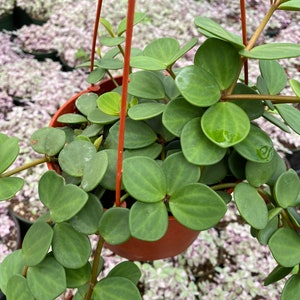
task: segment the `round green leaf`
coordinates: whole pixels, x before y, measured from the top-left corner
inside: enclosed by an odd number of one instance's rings
[[[121,244],[125,242],[130,238],[129,221],[129,210],[124,208],[118,207],[114,207],[105,211],[99,222],[99,231],[101,235],[108,244],[114,245]]]
[[[35,299],[28,286],[26,278],[21,275],[18,274],[11,277],[8,283],[7,287],[7,291],[6,295],[7,299],[29,300],[33,300]]]
[[[209,72],[215,79],[218,83],[221,90],[227,89],[233,82],[237,76],[240,69],[240,57],[235,47],[229,43],[215,38],[209,38],[199,47],[195,55],[194,61],[195,65],[199,66]]]
[[[62,123],[69,124],[74,124],[87,123],[87,118],[84,116],[79,114],[71,113],[67,113],[58,117],[57,121]]]
[[[154,159],[158,157],[162,150],[162,145],[157,143],[153,143],[152,145],[142,148],[136,149],[129,149],[125,150],[125,153],[126,157],[137,156],[147,156]]]
[[[117,46],[121,44],[125,41],[125,37],[115,37],[107,36],[103,36],[99,38],[99,42],[103,45],[109,47]]]
[[[133,262],[129,261],[123,261],[115,266],[107,275],[107,277],[123,277],[128,279],[133,282],[133,284],[137,285],[139,281],[141,276],[141,272],[137,265]]]
[[[281,116],[288,125],[289,126],[297,133],[300,134],[300,123],[299,125],[300,112],[298,109],[291,105],[287,104],[277,104],[275,106]]]
[[[121,96],[119,93],[115,92],[109,92],[102,94],[97,101],[98,107],[100,110],[106,114],[114,116],[118,116],[120,115],[121,105]]]
[[[130,108],[128,112],[129,117],[134,120],[143,120],[152,118],[161,114],[162,114],[165,108],[165,105],[161,103],[154,102],[150,102],[148,103],[143,103],[135,105]]]
[[[298,274],[294,274],[296,275],[291,276],[285,284],[282,292],[281,299],[282,300],[296,300],[300,298],[300,275]]]
[[[123,183],[126,189],[131,196],[140,201],[149,203],[162,201],[165,197],[167,192],[167,186],[166,177],[163,171],[158,162],[148,157],[141,157],[129,157],[123,161]]]
[[[169,102],[166,107],[163,113],[162,121],[164,126],[173,134],[178,137],[179,137],[185,124],[189,121],[194,118],[199,117],[203,114],[203,108],[198,107],[193,105],[188,102],[183,98],[178,98]]]
[[[207,71],[197,66],[187,66],[180,71],[175,80],[177,86],[182,95],[187,101],[196,106],[203,107],[211,106],[212,105],[219,101],[221,94],[220,89],[218,84],[212,75]]]
[[[128,89],[129,94],[130,94],[137,97],[148,99],[164,99],[165,97],[165,91],[164,86],[162,82],[158,76],[154,72],[148,71],[140,71],[131,74]]]
[[[60,176],[54,171],[47,171],[41,178],[39,182],[39,195],[42,202],[45,206],[49,208],[51,220],[55,222],[60,222],[68,220],[80,211],[86,203],[88,199],[88,194],[76,185],[70,184],[64,185],[64,179]]]
[[[168,189],[168,194],[170,195],[177,189],[186,184],[190,183],[194,183],[198,181],[200,177],[200,167],[196,165],[189,163],[180,151],[169,156],[163,161],[162,168],[166,176],[167,180]]]
[[[257,229],[262,229],[266,227],[268,222],[268,210],[265,202],[263,198],[259,194],[255,188],[248,184],[242,182],[237,185],[234,189],[234,199],[236,203],[238,209],[241,215],[245,220],[248,223],[253,227]]]
[[[164,236],[167,230],[168,226],[168,213],[165,204],[162,202],[153,203],[149,203],[135,202],[130,211],[129,220],[129,224],[131,235],[137,239],[141,240],[150,241],[154,241],[158,240]]]
[[[299,178],[297,174],[293,169],[289,169],[289,170],[280,175],[277,180],[274,187],[274,194],[276,201],[281,208],[286,208],[290,206],[295,206],[297,205],[297,201],[300,191],[300,182]]]
[[[171,63],[173,62],[172,59],[177,52],[179,51],[180,47],[179,42],[174,38],[158,38],[153,41],[146,46],[143,52],[145,56],[151,57],[156,59],[162,62],[163,63],[167,66]]]
[[[287,77],[286,73],[284,69],[277,61],[273,60],[261,60],[260,59],[259,64],[260,71],[267,88],[268,88],[269,94],[274,95],[278,94],[285,88],[287,81]]]
[[[156,141],[157,137],[156,133],[153,130],[149,125],[142,121],[137,121],[126,118],[124,147],[127,149],[135,149],[142,148],[148,146],[152,144]],[[117,143],[118,141],[120,122],[116,122],[110,129],[110,133],[113,140]]]
[[[103,213],[103,208],[101,203],[98,198],[98,197],[93,194],[89,194],[89,197],[87,202],[83,208],[73,217],[69,220],[69,222],[76,230],[85,234],[93,234],[97,232],[98,228],[99,219],[100,219]]]
[[[226,159],[223,159],[217,163],[212,165],[204,166],[201,169],[201,175],[199,183],[200,182],[209,185],[220,183],[225,177],[228,173],[228,164]]]
[[[168,66],[158,59],[152,57],[146,56],[133,56],[130,61],[130,66],[136,68],[151,71],[156,71],[165,70],[167,67]]]
[[[248,160],[256,162],[270,162],[274,154],[274,150],[272,141],[266,133],[256,126],[251,124],[250,131],[247,137],[241,142],[235,145],[234,146],[235,150],[242,156]]]
[[[88,120],[93,123],[101,125],[104,125],[113,123],[119,119],[119,116],[114,116],[105,114],[104,112],[100,111],[98,107],[96,107],[96,108],[90,111],[88,115]]]
[[[49,127],[45,127],[47,128],[42,128],[34,132],[30,139],[30,143],[32,147],[36,152],[47,155],[52,156],[56,155],[63,147],[65,143],[66,139],[66,137],[65,133],[61,130],[57,128]]]
[[[263,59],[267,60],[270,59],[274,60],[278,59],[287,58],[298,57],[300,52],[300,46],[299,44],[289,43],[270,43],[261,45],[255,47],[249,51],[245,49],[240,50],[239,53],[242,56],[249,58],[259,59]]]
[[[91,84],[94,84],[98,82],[103,78],[106,73],[106,70],[102,68],[96,68],[88,75],[87,80],[87,82]]]
[[[2,177],[4,178],[0,178],[0,201],[5,200],[7,200],[11,198],[20,190],[21,190],[24,184],[24,183],[23,179],[16,177]]]
[[[80,287],[89,282],[89,281],[91,277],[91,265],[88,261],[84,266],[78,269],[71,269],[65,268],[66,276],[67,287],[70,288],[75,288]]]
[[[274,154],[272,158],[269,162],[263,163],[259,162],[247,161],[245,168],[246,178],[249,183],[254,186],[258,187],[265,183],[267,183],[272,177],[276,170],[277,166],[280,162],[281,158],[277,152],[274,152]]]
[[[93,190],[99,184],[103,178],[108,167],[108,157],[106,152],[102,151],[95,153],[90,160],[86,162],[85,166],[84,166],[82,179],[81,184],[82,189],[88,192],[89,191]]]
[[[35,222],[29,229],[26,234],[23,241],[22,246],[22,251],[24,263],[28,266],[32,266],[36,265],[42,261],[46,256],[49,250],[52,240],[53,235],[53,231],[50,225],[46,223],[42,222]]]
[[[79,232],[73,228],[70,224],[66,223],[59,223],[54,226],[54,233],[53,237],[52,248],[54,256],[58,262],[62,265],[67,268],[73,269],[77,269],[83,267],[87,263],[91,253],[91,245],[89,240],[87,236]]]
[[[27,275],[27,279],[28,285],[32,293],[36,299],[50,300],[54,299],[60,295],[66,288],[66,277],[64,268],[52,257],[50,256],[45,258],[41,263],[36,266],[28,268]]]
[[[272,254],[277,262],[284,267],[294,267],[300,263],[300,252],[298,251],[300,247],[300,238],[298,234],[293,230],[289,228],[280,228],[273,234],[269,240],[268,244]]]
[[[83,176],[84,168],[87,162],[93,157],[96,152],[95,146],[91,143],[86,141],[80,140],[75,140],[69,144],[65,146],[59,154],[58,158],[59,164],[62,170],[68,174],[72,176],[79,177]]]
[[[126,278],[122,277],[106,277],[97,283],[94,289],[93,295],[94,299],[101,300],[126,300],[130,299],[131,300],[142,300],[140,293],[136,286],[132,282],[132,281]]]
[[[206,36],[211,36],[219,38],[223,40],[228,41],[233,44],[239,48],[244,48],[244,46],[241,37],[230,32],[221,27],[221,25],[214,21],[210,18],[206,17],[200,17],[200,16],[195,18],[195,24],[198,28],[200,32]]]
[[[206,185],[198,183],[193,183],[184,186],[174,192],[169,201],[170,210],[174,216],[180,223],[189,228],[195,230],[205,230],[210,228],[217,224],[226,212],[227,208],[225,203],[221,197],[214,191]]]
[[[75,104],[77,108],[83,115],[87,116],[91,110],[92,112],[92,110],[97,107],[97,103],[98,95],[95,93],[85,93],[83,94],[77,98]]]
[[[258,231],[257,238],[259,242],[263,245],[267,245],[269,240],[272,235],[278,228],[279,223],[278,218],[274,217],[273,218],[269,220],[267,226],[263,229]]]
[[[19,147],[18,142],[19,142],[18,138],[14,137],[9,137],[3,134],[1,134],[0,147],[0,163],[1,161],[0,170],[0,174],[7,170],[10,165],[14,162],[17,157],[19,153]]]
[[[195,118],[188,122],[184,127],[181,134],[181,144],[183,153],[186,159],[191,163],[198,165],[211,165],[216,163],[222,159],[226,153],[226,149],[222,148],[218,146],[207,138],[203,132],[201,128],[200,122],[200,118]]]
[[[282,279],[289,274],[292,270],[292,268],[286,268],[279,265],[277,265],[267,277],[264,281],[264,285],[266,286],[270,284],[274,283]]]
[[[99,124],[92,124],[88,126],[81,132],[81,136],[85,136],[90,138],[94,137],[98,137],[100,132],[103,128],[103,126]]]
[[[19,249],[6,256],[0,265],[0,279],[1,277],[0,283],[0,287],[1,291],[5,294],[7,293],[6,288],[7,290],[7,284],[10,278],[13,276],[17,274],[21,275],[24,269],[25,265],[23,261],[22,251],[23,250]]]
[[[233,103],[229,102],[219,102],[206,110],[201,119],[201,124],[203,131],[208,138],[217,145],[223,148],[227,148],[236,144],[244,140],[248,134],[250,129],[250,122],[248,117],[246,113],[238,106]]]

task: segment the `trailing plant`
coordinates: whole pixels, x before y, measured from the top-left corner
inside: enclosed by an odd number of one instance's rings
[[[7,257],[0,267],[1,288],[11,299],[19,299],[25,292],[27,299],[53,299],[68,287],[79,288],[74,299],[141,299],[136,285],[141,274],[135,263],[125,262],[118,265],[102,280],[96,279],[102,266],[101,251],[105,242],[109,244],[122,244],[132,237],[150,242],[158,240],[164,236],[168,227],[168,215],[173,215],[178,222],[191,229],[201,231],[214,227],[225,215],[228,203],[232,201],[243,219],[251,226],[251,233],[263,246],[267,244],[278,265],[265,280],[266,285],[287,277],[281,299],[290,300],[299,298],[300,276],[297,269],[300,263],[299,244],[300,217],[298,210],[300,190],[300,181],[295,171],[287,169],[284,161],[277,153],[270,137],[255,122],[261,116],[284,131],[300,132],[298,121],[300,113],[292,104],[300,102],[300,82],[291,77],[289,84],[295,96],[281,94],[287,83],[286,73],[277,60],[300,56],[300,45],[292,43],[274,43],[255,46],[257,41],[276,10],[300,10],[299,1],[272,0],[267,13],[249,40],[246,33],[244,1],[241,1],[242,23],[242,37],[226,30],[213,20],[200,16],[195,19],[195,24],[201,34],[207,38],[196,50],[193,64],[178,69],[174,68],[175,63],[198,43],[195,37],[182,46],[175,38],[156,38],[142,50],[130,47],[132,26],[143,20],[145,14],[137,13],[133,16],[134,1],[129,1],[128,20],[122,20],[116,29],[105,19],[100,20],[109,35],[100,37],[101,45],[112,48],[103,54],[99,47],[96,60],[92,57],[91,71],[87,81],[92,85],[76,98],[74,112],[60,116],[57,120],[62,127],[41,128],[32,135],[31,144],[34,150],[44,156],[17,169],[8,170],[19,154],[18,139],[0,134],[0,151],[3,163],[0,168],[0,200],[10,199],[23,185],[23,180],[15,176],[19,171],[46,162],[54,164],[56,171],[48,171],[39,179],[38,192],[41,201],[50,211],[34,224],[25,237],[22,249]],[[259,61],[260,74],[254,86],[248,84],[247,61]],[[117,86],[110,92],[102,93],[98,83],[107,74]],[[88,234],[98,234],[97,250],[92,254]],[[113,71],[124,69],[123,78],[114,78]]]

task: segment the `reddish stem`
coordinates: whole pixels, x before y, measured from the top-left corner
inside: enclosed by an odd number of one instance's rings
[[[127,22],[126,27],[126,40],[125,44],[124,67],[123,76],[122,93],[120,119],[119,137],[118,144],[117,172],[116,177],[116,195],[115,202],[116,206],[120,206],[121,188],[122,169],[123,151],[124,145],[125,127],[125,123],[127,111],[127,101],[128,85],[130,69],[130,57],[132,41],[133,26],[134,18],[135,4],[135,0],[128,0]]]
[[[246,46],[248,44],[247,35],[246,13],[245,0],[240,0],[241,19],[242,27],[242,34],[243,44]],[[248,59],[244,59],[244,80],[246,85],[248,85]]]
[[[96,11],[96,15],[95,19],[94,28],[92,44],[92,48],[90,64],[90,72],[92,72],[94,68],[94,62],[95,52],[97,37],[98,29],[99,25],[100,15],[102,7],[102,0],[98,0],[97,8]]]

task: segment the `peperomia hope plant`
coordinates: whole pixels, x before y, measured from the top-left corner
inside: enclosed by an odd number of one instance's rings
[[[50,212],[34,223],[26,235],[21,249],[8,256],[0,267],[0,289],[11,299],[53,299],[69,288],[78,288],[74,299],[142,299],[136,285],[141,274],[133,262],[125,262],[117,266],[104,278],[98,277],[103,265],[101,251],[104,243],[122,244],[132,237],[140,240],[155,241],[163,237],[168,227],[168,215],[173,215],[178,222],[191,229],[201,231],[215,226],[226,213],[226,203],[233,201],[242,217],[251,227],[251,234],[263,245],[268,245],[278,265],[265,280],[265,285],[287,278],[281,299],[285,300],[298,299],[300,295],[300,277],[299,273],[300,255],[300,217],[298,208],[300,201],[300,181],[295,171],[288,169],[283,158],[275,151],[271,138],[256,123],[257,118],[264,118],[284,131],[300,133],[300,112],[291,104],[300,102],[300,82],[290,77],[289,84],[295,95],[285,95],[287,80],[286,72],[277,60],[300,56],[300,44],[280,43],[257,45],[257,41],[271,17],[279,9],[300,10],[300,1],[271,0],[269,11],[248,42],[223,28],[211,19],[200,16],[195,19],[195,25],[207,39],[198,47],[191,65],[175,69],[176,61],[197,44],[197,38],[193,38],[182,47],[175,38],[160,38],[153,41],[142,50],[131,48],[130,77],[125,105],[122,100],[122,77],[114,77],[112,72],[123,68],[126,19],[122,20],[116,31],[106,19],[100,19],[109,35],[100,37],[101,45],[112,48],[103,54],[99,48],[94,70],[87,79],[93,87],[76,98],[74,112],[62,115],[57,120],[62,127],[49,127],[38,130],[32,135],[31,146],[44,157],[17,169],[10,168],[18,155],[18,142],[16,138],[0,134],[0,200],[10,199],[23,185],[23,179],[13,176],[19,171],[43,162],[51,162],[55,170],[47,171],[39,180],[39,198]],[[247,71],[240,73],[248,61],[259,64],[260,73],[255,84],[249,85]],[[96,87],[107,73],[116,85],[111,91],[103,93]],[[119,160],[122,120],[122,110],[126,115],[121,165]],[[94,233],[98,236],[97,248],[93,253],[88,237]],[[139,23],[145,15],[136,12],[133,24]],[[118,171],[122,167],[122,180],[118,197]],[[243,38],[247,34],[243,26]]]

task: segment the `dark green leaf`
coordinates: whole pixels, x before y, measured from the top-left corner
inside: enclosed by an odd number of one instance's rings
[[[239,183],[234,189],[234,199],[236,203],[238,209],[241,215],[245,220],[248,223],[253,227],[257,229],[261,229],[265,228],[268,222],[268,210],[265,202],[263,198],[259,194],[255,188],[250,185],[246,183]]]
[[[269,92],[269,94],[274,95],[275,95],[281,92],[281,90],[285,88],[287,81],[287,76],[284,69],[277,61],[271,60],[260,60],[259,63],[260,71],[263,78],[265,82]]]
[[[211,106],[212,105],[219,101],[221,94],[219,86],[217,82],[213,76],[207,71],[195,65],[196,66],[188,66],[182,69],[176,77],[175,81],[178,88],[182,95],[187,101],[196,106],[203,107]]]
[[[248,117],[246,113],[238,106],[233,103],[229,102],[219,102],[208,109],[204,113],[201,119],[201,124],[204,134],[214,143],[220,147],[225,148],[235,145],[239,143],[245,139],[248,134],[250,130],[250,122]]]
[[[154,241],[158,240],[164,236],[167,230],[168,226],[168,213],[165,204],[162,202],[153,203],[149,203],[135,202],[133,206],[131,207],[129,217],[129,224],[131,235],[137,239],[141,240],[150,241]]]
[[[169,203],[170,209],[175,218],[182,224],[187,227],[194,230],[205,230],[210,228],[219,222],[226,212],[227,208],[222,198],[214,191],[206,185],[197,183],[193,183],[184,186],[174,192],[170,199]]]
[[[28,286],[26,278],[19,274],[12,277],[11,277],[8,283],[7,288],[7,293],[6,295],[7,299],[29,300],[33,300],[35,299]]]
[[[130,76],[130,82],[128,87],[128,91],[131,95],[142,98],[149,99],[164,99],[165,97],[165,91],[164,86],[162,82],[158,76],[156,76],[156,73],[149,71],[138,71],[140,72],[132,73]]]
[[[210,38],[205,41],[198,49],[195,55],[194,60],[195,65],[199,66],[209,72],[215,79],[218,83],[221,90],[227,89],[233,82],[237,76],[240,68],[240,57],[235,47],[229,43],[215,38]]]
[[[235,150],[241,155],[245,158],[251,161],[258,162],[268,162],[272,159],[274,152],[273,143],[269,136],[263,131],[259,128],[254,125],[251,125],[250,131],[247,137],[241,142],[235,145],[234,146]]]
[[[64,114],[59,117],[58,117],[57,121],[66,124],[74,124],[87,123],[87,118],[85,116],[78,114],[70,113],[66,113],[68,114]]]
[[[162,168],[166,176],[167,180],[167,184],[168,188],[167,189],[168,195],[172,195],[175,190],[186,184],[190,183],[194,183],[198,181],[200,176],[200,167],[196,165],[189,163],[180,151],[169,156],[163,161]]]
[[[181,134],[181,144],[183,153],[186,159],[191,163],[198,165],[210,165],[214,164],[218,162],[223,158],[226,153],[226,149],[218,146],[207,138],[203,132],[201,128],[200,122],[200,118],[195,118],[188,122],[184,127]]]
[[[299,299],[300,295],[300,275],[298,274],[294,274],[296,275],[291,276],[285,284],[282,292],[281,299],[282,300],[295,300]],[[300,8],[299,9],[300,11]]]
[[[0,201],[4,200],[8,200],[14,196],[19,190],[21,190],[24,184],[24,183],[23,179],[16,177],[2,177],[4,178],[0,178]]]
[[[97,103],[98,95],[95,93],[85,93],[78,97],[75,103],[76,106],[79,111],[86,116],[88,115],[90,111],[97,107]]]
[[[39,264],[33,267],[29,267],[27,273],[27,279],[28,285],[32,293],[36,299],[50,300],[54,299],[64,292],[66,288],[66,277],[64,268],[56,261],[53,257],[49,256]]]
[[[295,57],[299,56],[300,50],[300,46],[299,44],[287,43],[267,43],[269,44],[265,44],[254,47],[253,49],[249,51],[245,49],[240,50],[239,53],[242,56],[249,58],[267,60],[271,59],[272,60],[278,59]]]
[[[7,284],[10,278],[16,274],[20,274],[21,275],[24,269],[25,265],[23,261],[22,251],[23,250],[19,249],[6,256],[0,265],[0,279],[1,277],[0,284],[0,290],[6,294]]]
[[[94,300],[142,300],[140,293],[136,286],[132,282],[132,281],[126,278],[122,277],[116,277],[108,277],[103,279],[97,283],[94,289],[94,293],[93,294]]]
[[[233,44],[239,48],[244,48],[244,46],[241,38],[237,35],[231,33],[226,30],[219,25],[218,23],[207,17],[196,17],[195,20],[195,24],[199,29],[200,33],[204,34],[205,36],[212,37],[216,37],[223,40],[227,41]]]
[[[298,234],[293,230],[289,228],[280,228],[273,234],[269,240],[268,244],[271,251],[275,259],[281,266],[286,267],[293,267],[300,263],[300,253],[298,250],[300,247],[300,238]]]
[[[101,78],[102,80],[106,72],[106,70],[102,68],[97,68],[95,69],[88,75],[87,82],[91,84],[94,84],[100,81],[101,81]]]
[[[73,269],[77,269],[83,267],[87,263],[91,253],[91,245],[89,240],[87,236],[79,232],[73,228],[70,224],[66,223],[59,223],[54,226],[54,233],[52,245],[53,254],[57,261],[63,266],[67,268]]]
[[[281,208],[286,208],[290,206],[296,206],[299,193],[300,193],[300,182],[299,178],[297,174],[293,169],[289,169],[289,170],[280,175],[277,180],[274,187],[274,194],[276,201]]]
[[[287,104],[277,104],[275,106],[281,116],[284,120],[296,133],[300,134],[300,121],[299,123],[300,116],[300,112],[298,109],[291,105]]]
[[[49,250],[50,246],[52,242],[53,232],[51,226],[46,223],[39,221],[41,222],[36,222],[30,227],[25,236],[22,245],[22,252],[24,263],[28,266],[34,266],[40,263],[46,256]]]
[[[67,287],[70,288],[75,288],[80,287],[89,282],[89,281],[91,277],[91,265],[88,261],[84,266],[78,269],[71,269],[65,268],[66,276]]]
[[[143,103],[135,105],[130,108],[128,112],[129,117],[134,120],[142,120],[149,119],[162,114],[166,106],[165,104],[154,102],[146,102],[148,103]]]
[[[149,125],[142,121],[136,121],[128,118],[126,121],[125,132],[125,136],[124,147],[127,149],[135,149],[142,148],[148,146],[152,144],[156,141],[157,137],[156,133],[152,129]],[[111,136],[116,143],[118,142],[119,130],[120,122],[116,122],[110,129]]]
[[[98,224],[101,217],[103,213],[103,208],[101,203],[98,198],[98,197],[93,194],[89,194],[88,202],[85,205],[76,215],[69,220],[69,222],[76,230],[85,234],[93,234],[97,232],[98,228]]]
[[[82,189],[88,192],[94,189],[100,183],[104,176],[108,167],[108,157],[106,152],[102,151],[101,151],[94,154],[91,159],[87,161],[85,165],[83,170],[83,174],[81,184]]]
[[[64,147],[60,153],[58,158],[59,164],[62,170],[72,176],[78,177],[83,176],[84,169],[85,165],[88,161],[92,159],[92,158],[96,152],[95,146],[91,143],[87,141],[81,140],[75,140]]]
[[[264,285],[266,286],[270,284],[274,283],[282,279],[289,274],[292,270],[292,268],[286,268],[279,265],[277,265],[267,277],[264,281]]]
[[[47,171],[41,178],[39,182],[39,195],[42,202],[45,206],[49,208],[51,220],[55,222],[61,222],[67,220],[71,218],[81,210],[86,203],[88,199],[88,194],[76,185],[70,184],[65,185],[64,179],[60,176],[54,171]]]
[[[14,137],[9,137],[3,134],[1,134],[0,147],[0,174],[7,170],[15,160],[17,157],[19,153],[19,147],[18,142],[19,142],[18,138]]]
[[[135,263],[128,261],[123,261],[115,266],[108,274],[107,277],[123,277],[128,279],[132,281],[134,283],[133,284],[137,285],[139,281],[141,276],[141,272],[140,270]]]
[[[194,118],[199,117],[203,114],[203,108],[198,107],[191,104],[182,98],[178,98],[169,102],[166,107],[164,111],[162,120],[165,127],[173,134],[178,137],[179,137],[185,124],[189,121]]]
[[[114,245],[121,244],[125,242],[130,238],[129,221],[129,210],[124,208],[118,207],[112,207],[114,208],[107,209],[104,213],[100,220],[99,227],[99,231],[101,235],[108,244]]]
[[[298,11],[300,10],[300,4],[299,0],[288,0],[290,1],[285,1],[285,2],[280,4],[279,9],[285,10]]]
[[[154,160],[148,157],[141,157],[132,157],[128,158],[123,161],[123,183],[127,191],[136,199],[143,202],[157,202],[161,201],[165,198],[167,191],[167,186],[166,177],[162,169],[158,163]]]

